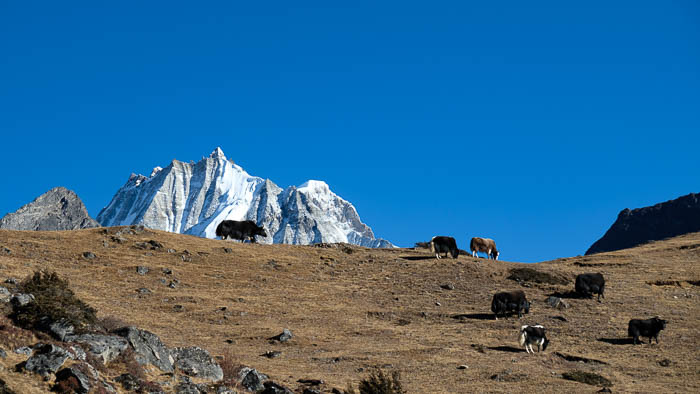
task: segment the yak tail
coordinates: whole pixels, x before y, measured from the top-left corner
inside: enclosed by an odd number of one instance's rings
[[[431,239],[430,244],[431,253],[436,253],[435,250],[435,246],[434,239]]]
[[[525,331],[523,330],[521,330],[519,337],[519,342],[520,346],[524,346],[525,344],[527,335]]]

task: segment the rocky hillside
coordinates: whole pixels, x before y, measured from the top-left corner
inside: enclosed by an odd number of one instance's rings
[[[586,255],[629,248],[651,241],[664,239],[684,234],[700,231],[700,194],[692,193],[674,200],[657,204],[653,206],[634,209],[625,209],[620,212],[615,222],[605,234],[586,251]]]
[[[36,230],[40,231],[55,230],[72,230],[99,227],[99,223],[90,217],[83,203],[74,191],[62,187],[56,187],[38,197],[33,201],[23,206],[15,212],[6,215],[0,221],[0,229],[15,230]]]
[[[700,234],[696,233],[619,251],[531,264],[475,259],[469,256],[437,260],[426,250],[372,249],[345,244],[322,244],[317,246],[242,244],[132,227],[113,227],[63,232],[20,232],[0,230],[0,279],[21,284],[36,271],[51,269],[67,280],[77,297],[95,309],[97,321],[114,343],[126,343],[130,354],[98,365],[99,377],[119,392],[132,392],[130,374],[145,384],[156,384],[165,392],[216,392],[222,385],[245,394],[239,372],[255,369],[269,385],[283,386],[296,393],[336,393],[365,379],[375,365],[388,373],[399,372],[402,384],[409,393],[520,392],[595,392],[607,386],[614,392],[700,392],[696,346],[700,341]],[[23,333],[6,320],[0,323],[0,347],[7,357],[0,357],[0,378],[16,393],[46,392],[56,385],[61,369],[81,363],[68,357],[56,373],[46,373],[47,380],[27,369],[33,356],[62,351],[40,344],[52,344],[70,352],[69,346],[78,346],[88,354],[100,351],[88,342],[59,342],[55,334]],[[494,320],[490,310],[491,298],[495,292],[522,289],[533,304],[525,317]],[[626,332],[629,319],[657,316],[670,321],[658,344],[633,345]],[[177,349],[205,349],[224,374],[222,381],[216,375],[206,381],[187,373],[188,356]],[[601,272],[609,282],[602,302],[572,294],[575,275],[585,272]],[[546,351],[531,356],[516,343],[520,325],[544,324],[551,342]],[[146,331],[162,341],[164,367],[143,361],[141,378],[132,358],[138,363],[137,338],[152,338]],[[25,291],[6,282],[9,294]],[[134,327],[130,334],[117,326]]]
[[[156,167],[150,176],[132,174],[126,184],[119,189],[109,204],[98,214],[97,219],[103,226],[128,225],[144,225],[148,228],[215,238],[215,229],[222,220],[252,220],[266,229],[268,237],[258,239],[263,243],[309,244],[323,242],[343,242],[370,247],[393,247],[390,242],[375,237],[371,228],[362,222],[354,206],[331,191],[326,182],[310,180],[297,187],[293,186],[283,189],[269,180],[250,175],[232,161],[226,158],[222,150],[218,147],[207,157],[196,163],[187,163],[174,160],[166,168]]]

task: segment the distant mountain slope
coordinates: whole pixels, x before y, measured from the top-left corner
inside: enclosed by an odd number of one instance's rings
[[[210,155],[196,163],[186,163],[174,160],[165,168],[156,167],[149,177],[132,174],[126,184],[118,190],[109,205],[100,212],[96,219],[104,226],[142,224],[150,228],[211,238],[215,238],[215,227],[223,220],[252,220],[265,227],[269,236],[261,242],[268,243],[310,244],[320,242],[345,242],[368,247],[393,247],[391,243],[382,239],[376,239],[370,227],[362,223],[356,210],[351,204],[333,193],[325,182],[311,180],[298,187],[291,186],[283,190],[271,181],[250,175],[239,166],[227,159],[221,149],[217,148]]]
[[[590,254],[629,248],[654,240],[659,240],[684,234],[700,231],[700,194],[693,193],[649,207],[633,209],[625,209],[620,212],[617,219],[604,236],[593,244],[585,254]]]
[[[99,223],[90,217],[83,203],[74,191],[62,187],[56,187],[41,195],[31,202],[23,206],[15,212],[6,215],[0,221],[0,229],[15,230],[72,230],[86,228],[99,227]]]

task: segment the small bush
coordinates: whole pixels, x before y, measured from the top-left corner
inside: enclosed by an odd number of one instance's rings
[[[32,332],[16,326],[5,316],[0,316],[0,345],[2,345],[6,348],[13,349],[18,347],[30,345],[34,342],[34,336]]]
[[[56,384],[52,389],[52,391],[57,392],[63,394],[75,393],[79,392],[80,386],[79,381],[73,376],[71,376],[66,379],[60,381],[56,383]]]
[[[379,367],[375,367],[368,378],[361,381],[358,388],[360,394],[404,394],[407,392],[403,390],[400,380],[400,373],[395,370],[389,378]],[[345,392],[345,394],[357,394],[351,386],[348,386],[348,388]]]
[[[83,331],[90,325],[96,322],[96,311],[91,307],[76,297],[66,281],[61,279],[55,272],[41,271],[24,280],[18,287],[21,292],[34,295],[35,301],[16,309],[11,316],[17,324],[22,328],[45,330],[47,329],[44,318],[48,318],[49,322],[65,321],[74,326],[77,331]]]
[[[569,283],[569,280],[563,277],[550,274],[545,272],[541,272],[531,268],[515,268],[510,270],[510,275],[506,278],[519,282],[529,282],[550,284],[559,285],[565,285]]]
[[[592,385],[599,386],[608,387],[612,386],[612,382],[608,379],[600,375],[593,373],[583,371],[579,370],[574,370],[572,371],[566,372],[561,376],[565,379],[587,384]]]

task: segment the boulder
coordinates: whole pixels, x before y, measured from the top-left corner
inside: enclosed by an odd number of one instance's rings
[[[75,342],[87,345],[89,352],[101,358],[103,363],[107,364],[120,355],[128,346],[127,340],[118,336],[94,334],[83,334],[81,335],[69,335],[65,337],[65,342]]]
[[[264,374],[260,373],[255,369],[247,367],[240,368],[238,375],[238,382],[249,391],[257,391],[265,389],[263,382],[267,380],[268,376]]]
[[[267,381],[263,383],[264,388],[265,389],[260,392],[260,394],[294,394],[292,391],[287,388],[276,383],[271,381]]]
[[[74,391],[75,393],[86,394],[88,393],[91,387],[90,382],[88,376],[75,367],[69,367],[62,369],[56,373],[56,384],[60,386],[60,382],[70,380],[72,377],[78,383],[78,387]]]
[[[282,333],[281,333],[276,336],[269,338],[269,340],[275,340],[281,342],[286,342],[290,340],[293,336],[290,330],[286,328],[285,328]]]
[[[2,286],[0,286],[0,302],[9,302],[11,295],[10,291],[6,288]]]
[[[174,358],[169,350],[162,342],[158,336],[148,331],[139,329],[134,327],[125,327],[113,332],[116,334],[127,339],[128,343],[133,347],[136,361],[142,365],[147,364],[151,364],[158,368],[164,372],[174,372]]]
[[[149,272],[149,268],[144,266],[137,266],[136,270],[139,275],[145,275]]]
[[[552,296],[550,296],[545,300],[547,304],[554,308],[563,309],[569,308],[569,304],[564,300],[558,297]]]
[[[223,379],[223,372],[221,368],[206,350],[196,347],[189,347],[185,348],[175,348],[173,352],[175,360],[175,366],[186,375],[216,382]]]
[[[70,356],[66,350],[58,346],[51,344],[40,344],[35,347],[34,354],[28,359],[24,365],[25,370],[36,373],[46,378],[57,371]]]
[[[67,321],[63,320],[55,322],[51,322],[47,321],[48,317],[44,318],[46,319],[42,319],[42,324],[48,327],[48,331],[52,334],[59,340],[64,341],[66,336],[74,335],[74,326]]]
[[[35,301],[35,299],[34,295],[30,294],[19,293],[11,296],[10,301],[11,305],[12,303],[13,308],[18,308],[23,307]]]

